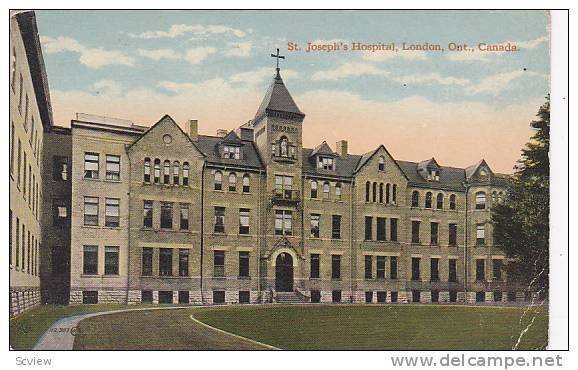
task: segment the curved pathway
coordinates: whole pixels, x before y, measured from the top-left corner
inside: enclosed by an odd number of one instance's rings
[[[73,350],[75,336],[80,321],[89,318],[99,316],[126,312],[162,310],[191,309],[191,306],[180,306],[176,307],[160,307],[127,309],[99,312],[73,316],[61,319],[52,324],[50,328],[45,332],[35,345],[33,350]],[[196,343],[212,344],[211,348],[206,348],[204,344],[198,348],[190,348],[191,351],[197,349],[201,350],[205,349],[225,350],[230,349],[253,350],[276,349],[277,348],[243,337],[213,327],[199,321],[191,315],[192,330],[190,333]]]

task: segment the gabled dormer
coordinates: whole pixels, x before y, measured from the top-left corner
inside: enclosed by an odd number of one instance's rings
[[[309,158],[314,161],[317,169],[327,170],[334,171],[336,168],[336,160],[337,154],[333,152],[327,143],[324,141],[316,147],[312,152]]]
[[[435,181],[439,182],[441,168],[433,156],[432,158],[418,163],[417,170],[421,177],[428,181]]]
[[[477,163],[473,165],[468,167],[465,169],[466,179],[469,183],[482,182],[490,182],[492,178],[493,174],[492,170],[490,168],[483,158]]]
[[[219,144],[218,150],[221,157],[225,159],[230,159],[239,160],[243,158],[242,151],[242,141],[234,131],[230,131],[223,139]]]

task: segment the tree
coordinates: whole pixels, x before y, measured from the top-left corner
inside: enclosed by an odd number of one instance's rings
[[[515,281],[526,286],[532,291],[540,293],[546,297],[548,290],[549,258],[549,174],[550,170],[549,159],[550,129],[550,99],[548,94],[545,102],[540,108],[537,114],[538,119],[529,124],[535,131],[530,140],[522,150],[522,155],[514,169],[514,173],[511,179],[507,195],[504,200],[494,207],[492,213],[492,221],[494,228],[494,239],[510,260],[505,268],[510,281]]]

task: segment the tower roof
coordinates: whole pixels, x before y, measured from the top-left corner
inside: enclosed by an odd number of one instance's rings
[[[279,70],[277,72],[263,99],[255,116],[254,122],[259,120],[268,113],[274,112],[281,113],[289,113],[289,115],[296,116],[301,119],[305,116],[297,106],[291,95],[287,89],[280,75]]]

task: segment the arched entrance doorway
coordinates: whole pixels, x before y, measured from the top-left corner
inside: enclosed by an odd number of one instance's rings
[[[282,292],[293,292],[293,259],[291,255],[287,253],[283,252],[278,255],[276,259],[276,282],[275,286],[277,291]]]

